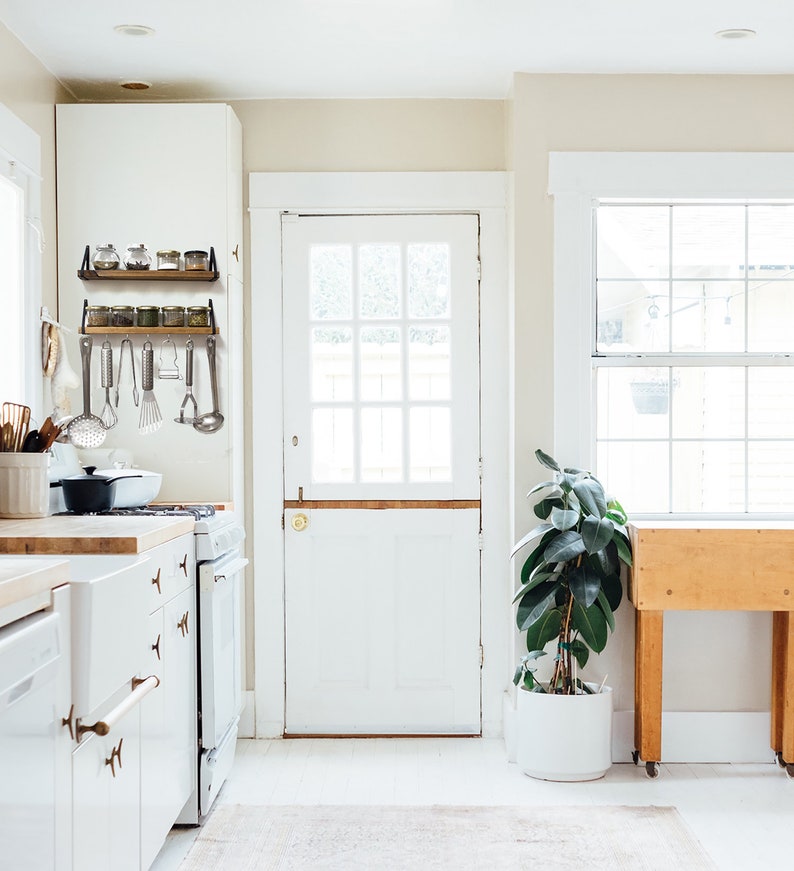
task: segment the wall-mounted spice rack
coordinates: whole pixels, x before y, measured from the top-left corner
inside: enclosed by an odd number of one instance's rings
[[[206,335],[218,333],[216,318],[212,299],[208,299],[209,319],[209,326],[190,325],[182,326],[172,326],[104,325],[92,325],[88,323],[88,300],[84,298],[81,328],[80,326],[79,333],[84,334],[101,334],[105,335],[120,334],[146,334],[155,335],[160,334],[183,335]]]
[[[153,280],[162,281],[201,281],[214,282],[219,278],[214,247],[209,248],[209,270],[178,270],[174,269],[160,270],[144,269],[138,270],[121,268],[117,269],[100,270],[92,269],[90,261],[90,246],[86,245],[81,266],[77,273],[78,277],[83,280],[124,281],[149,281]]]

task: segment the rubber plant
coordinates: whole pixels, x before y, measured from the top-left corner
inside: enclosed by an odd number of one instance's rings
[[[615,626],[614,614],[622,599],[621,564],[631,565],[631,547],[626,529],[627,515],[618,501],[606,495],[603,486],[590,472],[575,468],[561,468],[554,458],[538,449],[534,454],[541,464],[555,473],[554,479],[540,483],[530,490],[528,498],[537,497],[533,512],[542,522],[520,539],[510,556],[534,543],[521,568],[521,585],[513,602],[518,602],[516,617],[518,629],[526,634],[527,654],[523,656],[514,676],[514,683],[531,691],[561,694],[590,693],[594,690],[577,676],[577,669],[583,669],[591,652],[602,653]],[[535,676],[537,659],[545,654],[545,646],[556,638],[556,651],[551,677],[545,687]]]

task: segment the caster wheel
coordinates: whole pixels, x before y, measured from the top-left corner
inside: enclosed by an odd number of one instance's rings
[[[646,762],[646,774],[648,778],[654,779],[658,777],[659,773],[658,762]],[[794,766],[791,767],[794,768]]]
[[[781,750],[775,753],[775,757],[778,765],[782,768],[786,768],[786,763],[783,758]]]
[[[632,759],[635,766],[638,765],[639,761],[639,752],[638,750],[634,750],[631,754]]]
[[[794,780],[794,763],[787,763],[785,767],[787,778],[790,780]]]

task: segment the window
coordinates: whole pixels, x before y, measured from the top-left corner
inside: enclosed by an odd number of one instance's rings
[[[39,215],[40,208],[39,137],[0,103],[0,262],[2,266],[3,341],[0,353],[0,395],[3,401],[22,402],[32,406],[36,415],[41,404],[41,389],[38,314],[41,299],[40,284],[41,237]]]
[[[794,510],[794,365],[794,264],[794,205],[779,203],[599,203],[596,208],[596,294],[593,365],[596,402],[596,469],[637,512],[694,513],[786,512]]]
[[[550,156],[549,186],[555,200],[555,453],[571,463],[592,468],[618,493],[631,516],[768,516],[794,513],[794,182],[794,154],[672,154],[605,153],[555,153]]]

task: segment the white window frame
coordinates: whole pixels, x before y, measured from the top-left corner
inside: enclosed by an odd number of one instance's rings
[[[595,318],[594,271],[595,231],[592,208],[601,200],[739,200],[748,202],[762,200],[794,200],[794,153],[728,153],[586,152],[552,152],[549,156],[549,192],[554,198],[554,447],[557,456],[572,457],[571,462],[588,468],[595,465],[595,402],[591,361]],[[682,516],[663,513],[662,517]]]
[[[41,302],[41,257],[44,245],[41,223],[41,160],[40,137],[0,102],[0,173],[22,190],[24,213],[24,293],[22,313],[23,323],[23,395],[37,419],[41,417],[42,403],[42,384],[39,334],[36,327],[39,321]]]

